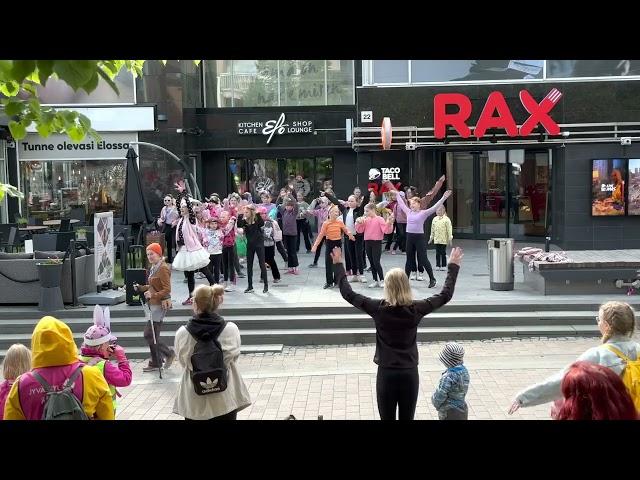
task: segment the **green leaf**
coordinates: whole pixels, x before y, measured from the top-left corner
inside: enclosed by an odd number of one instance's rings
[[[102,141],[102,137],[98,134],[98,132],[91,128],[90,128],[87,130],[89,135],[97,142],[98,142]]]
[[[12,80],[8,81],[0,84],[0,93],[1,93],[9,97],[13,97],[17,95],[20,89],[20,84]]]
[[[4,190],[0,189],[0,201],[1,203],[4,198],[5,194]]]
[[[116,85],[106,72],[105,73],[102,69],[98,69],[97,72],[109,85],[119,96],[120,93],[118,88]]]
[[[48,137],[51,133],[51,131],[50,126],[44,123],[40,123],[36,125],[36,129],[40,135],[40,136],[44,137]]]
[[[95,90],[98,85],[99,79],[100,78],[96,70],[91,78],[92,79],[81,88],[88,94]]]
[[[30,93],[31,95],[36,96],[38,95],[37,89],[33,83],[26,82],[22,84],[22,88],[26,91]]]
[[[36,67],[36,62],[33,60],[13,60],[13,67],[11,73],[16,81],[21,84],[24,80],[24,79],[32,74]]]
[[[90,119],[86,116],[82,114],[78,114],[78,120],[81,126],[87,131],[91,129],[91,123]]]
[[[18,122],[11,120],[8,125],[11,134],[14,139],[19,140],[23,139],[26,135],[26,130],[25,126]]]
[[[201,62],[201,60],[194,60],[194,64],[197,66],[199,66]]]
[[[85,137],[86,133],[83,128],[75,126],[68,129],[67,128],[67,133],[73,142],[78,143],[82,141]]]
[[[25,108],[25,104],[22,102],[13,100],[9,100],[5,105],[5,114],[10,117],[21,114]]]
[[[64,81],[75,91],[76,91],[90,81],[97,67],[96,63],[89,60],[74,60],[70,61],[60,60],[54,64],[54,71],[60,79]]]
[[[23,198],[24,194],[21,192],[15,187],[9,184],[4,184],[0,183],[0,192],[3,196],[0,196],[0,200],[3,198],[5,193],[13,197]]]
[[[41,85],[45,86],[47,81],[53,72],[54,61],[50,60],[37,60],[38,75]]]

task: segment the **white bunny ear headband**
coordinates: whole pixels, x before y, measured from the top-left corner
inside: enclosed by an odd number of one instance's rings
[[[109,307],[105,306],[104,308],[99,305],[95,305],[93,317],[95,325],[104,327],[110,331],[111,331],[110,326],[110,314]]]

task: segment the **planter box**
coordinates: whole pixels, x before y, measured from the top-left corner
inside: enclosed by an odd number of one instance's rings
[[[40,279],[41,287],[47,288],[60,287],[63,264],[55,264],[37,263],[38,274]]]

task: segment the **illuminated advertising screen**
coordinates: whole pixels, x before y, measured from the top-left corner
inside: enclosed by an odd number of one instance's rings
[[[628,182],[627,186],[628,204],[628,215],[640,215],[640,159],[628,159]]]
[[[592,161],[592,216],[618,216],[625,215],[626,198],[625,183],[627,176],[627,159],[598,159]]]

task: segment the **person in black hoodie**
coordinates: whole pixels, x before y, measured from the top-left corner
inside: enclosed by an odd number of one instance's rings
[[[237,227],[243,229],[245,235],[247,240],[247,269],[248,287],[243,293],[253,292],[252,279],[254,255],[257,255],[261,274],[261,278],[264,284],[263,293],[268,293],[268,283],[265,262],[264,237],[262,227],[264,226],[264,222],[260,215],[256,214],[256,204],[248,204],[245,208],[245,214],[238,217]]]
[[[398,420],[412,420],[414,417],[419,388],[417,334],[417,327],[424,316],[438,309],[450,301],[452,297],[463,254],[460,248],[452,248],[447,278],[441,292],[423,300],[413,300],[408,277],[402,269],[394,268],[385,274],[384,285],[384,299],[374,299],[353,292],[347,281],[340,248],[335,247],[331,255],[337,284],[344,299],[373,318],[376,328],[376,348],[374,361],[378,366],[376,386],[379,415],[382,420],[396,420],[396,409],[398,409]]]
[[[342,205],[340,201],[330,193],[325,193],[329,201],[338,206],[342,214],[343,222],[349,231],[355,238],[355,241],[345,237],[344,242],[346,253],[346,268],[353,276],[349,281],[356,282],[366,283],[364,272],[362,252],[364,252],[364,233],[356,233],[355,223],[358,218],[364,215],[364,204],[359,204],[355,195],[349,195],[346,205]]]

